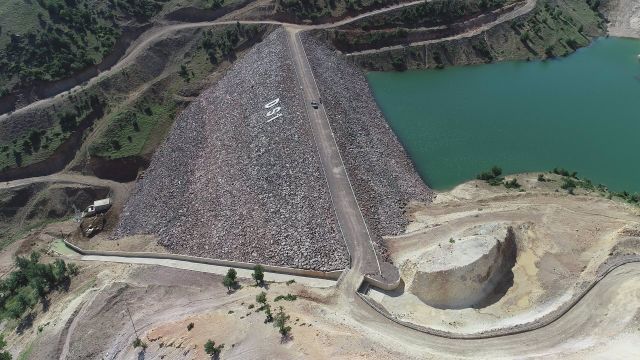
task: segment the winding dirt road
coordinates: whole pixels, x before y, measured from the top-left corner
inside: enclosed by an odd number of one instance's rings
[[[358,55],[371,54],[403,49],[408,47],[432,44],[447,41],[472,37],[482,33],[496,26],[515,19],[528,13],[534,9],[536,4],[537,0],[527,0],[525,4],[519,7],[516,7],[513,11],[502,14],[496,20],[481,26],[465,32],[451,36],[432,40],[421,41],[398,45],[389,46],[376,49],[372,49],[348,53],[347,56],[354,56]]]
[[[10,113],[0,114],[0,122],[5,121],[10,114],[20,114],[27,111],[41,109],[72,93],[92,86],[102,79],[115,73],[131,64],[140,54],[154,43],[171,33],[182,30],[222,25],[232,25],[237,23],[248,24],[278,25],[293,29],[308,30],[333,28],[341,26],[372,16],[406,7],[413,6],[425,2],[422,0],[403,3],[364,13],[354,17],[348,18],[332,23],[312,25],[304,25],[266,20],[262,21],[240,20],[217,20],[205,22],[171,24],[154,27],[144,33],[135,41],[131,44],[122,59],[109,69],[101,73],[84,84],[80,85],[51,97],[33,102]],[[526,4],[510,13],[504,14],[495,21],[479,29],[451,37],[433,41],[433,42],[473,36],[492,27],[511,20],[532,10],[537,0],[527,0]],[[404,45],[394,46],[370,51],[375,52],[386,51],[404,47]],[[240,9],[225,16],[225,18],[230,18],[244,9]],[[419,45],[424,43],[409,44],[411,45]]]

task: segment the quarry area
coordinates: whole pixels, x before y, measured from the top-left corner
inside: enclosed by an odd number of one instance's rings
[[[114,97],[152,117],[173,116],[135,97],[159,92],[179,77],[189,89],[164,94],[182,105],[175,107],[175,121],[152,123],[167,134],[144,142],[145,153],[97,160],[87,155],[96,148],[81,143],[53,174],[38,164],[32,177],[12,177],[23,170],[10,169],[0,184],[0,268],[1,332],[14,359],[531,359],[640,358],[640,206],[570,174],[544,172],[508,175],[496,186],[474,179],[447,191],[434,191],[423,181],[374,100],[360,60],[337,51],[322,31],[411,6],[423,6],[422,2],[364,2],[359,17],[342,2],[328,14],[314,16],[314,23],[297,19],[287,3],[258,0],[201,12],[194,3],[168,14],[123,52],[123,61],[144,68],[146,56],[164,63],[151,80]],[[74,275],[30,305],[20,303],[27,291],[10,298],[6,294],[20,282],[35,295],[40,286],[15,275],[34,252],[44,264],[62,260],[77,267]],[[457,40],[470,38],[543,7],[536,0],[510,2],[487,19],[462,16],[465,22],[483,21],[480,28],[458,29]],[[611,35],[637,36],[637,2],[609,1],[602,4],[611,18]],[[121,62],[100,75],[108,85],[93,78],[73,91],[81,92],[98,83],[107,88],[124,86],[124,78],[140,76]],[[66,91],[0,116],[0,128],[21,127],[9,120],[29,117],[30,111],[59,105]],[[212,53],[194,39],[201,34],[193,28],[224,26],[224,35],[204,32],[204,38],[225,37]],[[76,141],[93,141],[109,125],[99,121],[74,134]],[[168,42],[179,55],[166,55],[158,43]],[[103,172],[119,176],[101,177],[91,161],[100,161]],[[7,315],[19,302],[25,309],[18,317]],[[255,265],[264,266],[264,282],[259,281]],[[230,268],[237,269],[237,282],[229,283]],[[219,351],[204,352],[211,339]],[[388,54],[381,47],[371,53]],[[114,111],[111,104],[100,111]]]
[[[410,204],[409,215],[412,219],[406,235],[384,238],[393,262],[399,266],[404,285],[391,292],[372,290],[368,296],[397,319],[445,333],[460,334],[498,333],[522,327],[554,316],[559,309],[579,296],[612,264],[624,263],[638,257],[640,226],[637,209],[610,201],[595,194],[586,194],[582,197],[567,197],[554,192],[561,177],[547,174],[548,181],[539,182],[535,173],[516,176],[524,191],[496,191],[494,187],[479,181],[463,184],[448,192],[438,194],[435,202],[427,206],[417,203]]]

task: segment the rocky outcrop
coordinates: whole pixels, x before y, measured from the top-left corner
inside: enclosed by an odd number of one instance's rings
[[[505,283],[512,282],[513,275],[511,271],[516,259],[516,246],[514,230],[510,227],[505,229],[501,227],[491,233],[474,235],[453,240],[450,244],[440,244],[421,256],[421,260],[415,266],[415,273],[409,284],[408,291],[428,305],[438,308],[447,309],[458,309],[472,307],[483,307],[495,298],[496,290],[503,291]]]

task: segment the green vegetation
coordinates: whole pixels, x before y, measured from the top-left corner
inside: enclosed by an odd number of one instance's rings
[[[137,348],[139,347],[144,351],[148,346],[147,344],[138,337],[136,337],[132,344],[133,348]]]
[[[252,277],[256,283],[257,286],[260,286],[264,284],[264,268],[260,265],[256,265],[253,270]]]
[[[469,64],[507,60],[527,60],[568,55],[581,47],[588,45],[594,37],[606,34],[606,22],[597,9],[584,0],[540,0],[532,12],[509,22],[503,23],[473,37],[439,42],[380,53],[358,55],[354,58],[360,66],[374,70],[396,70],[403,61],[403,68],[442,68],[449,65]],[[441,9],[437,7],[438,1],[431,2],[394,13],[375,16],[358,22],[359,29],[353,25],[350,29],[328,30],[329,38],[335,46],[344,50],[357,50],[388,45],[405,43],[410,39],[406,35],[393,39],[393,33],[399,34],[394,29],[429,25],[434,26],[458,22],[483,12],[482,6],[497,7],[508,5],[512,2],[507,0],[502,6],[500,1],[491,3],[471,2],[466,6],[460,5],[465,1],[448,1]],[[425,40],[433,36],[433,31],[417,30],[411,36],[411,41],[418,41],[422,36]],[[431,9],[429,15],[425,17],[418,16],[420,12],[415,9]],[[443,11],[444,16],[434,15],[436,11]],[[377,32],[386,32],[384,40]],[[368,32],[362,29],[374,29]]]
[[[141,99],[134,106],[123,111],[110,114],[106,119],[110,124],[101,135],[100,140],[92,144],[89,149],[89,155],[109,159],[120,158],[137,155],[143,153],[145,146],[153,131],[156,131],[159,123],[171,121],[175,116],[178,109],[175,102],[169,101],[162,103],[154,103],[146,99]]]
[[[262,305],[262,306],[266,305],[267,301],[266,293],[263,291],[264,292],[260,292],[256,297],[256,301],[257,303]]]
[[[224,347],[224,343],[217,346],[216,347],[215,342],[210,339],[204,344],[204,349],[206,354],[210,356],[215,357],[219,356],[219,355]]]
[[[508,181],[504,181],[504,178],[500,175],[502,175],[502,168],[494,165],[490,171],[483,172],[477,175],[476,179],[485,181],[492,186],[504,185],[508,189],[514,189],[519,188],[522,186],[518,183],[516,177]]]
[[[165,0],[112,0],[100,2],[88,0],[35,0],[33,1],[7,1],[14,4],[0,5],[0,13],[3,20],[0,36],[0,88],[4,89],[4,93],[10,92],[16,88],[30,85],[35,81],[50,81],[64,78],[93,64],[99,63],[112,49],[122,32],[120,23],[134,20],[140,23],[147,21],[161,9]]]
[[[516,178],[511,179],[513,180],[506,181],[503,183],[506,189],[516,189],[521,187]]]
[[[0,360],[11,360],[12,358],[12,356],[8,351],[4,350],[7,344],[4,338],[4,334],[0,334]]]
[[[194,324],[195,323],[191,322],[187,325],[187,330],[190,331],[194,328]]]
[[[406,7],[398,10],[368,17],[349,26],[353,28],[357,27],[367,31],[372,29],[376,29],[398,27],[413,28],[420,27],[432,27],[459,22],[471,17],[475,17],[483,13],[497,9],[515,2],[515,0],[458,0],[454,1],[446,0],[434,0],[410,7]]]
[[[286,296],[280,295],[279,294],[276,298],[275,296],[274,302],[276,302],[282,300],[289,301],[293,301],[297,300],[297,296],[296,295],[288,294]]]
[[[382,7],[399,2],[398,0],[276,0],[276,13],[285,16],[291,17],[298,21],[309,20],[313,21],[324,20],[331,18],[342,17],[350,13],[354,13]]]
[[[235,57],[235,51],[237,47],[243,40],[255,38],[259,31],[257,26],[249,26],[238,23],[234,27],[228,28],[221,31],[209,30],[205,31],[201,42],[201,46],[206,52],[212,64],[216,64],[223,60],[233,60]]]
[[[486,172],[482,172],[475,177],[479,180],[483,180],[490,184],[490,185],[495,186],[500,185],[504,179],[500,176],[502,175],[502,170],[501,168],[497,166],[493,166],[491,170]]]
[[[168,85],[146,93],[134,102],[117,107],[103,119],[107,124],[97,135],[96,139],[89,145],[89,156],[107,159],[115,159],[143,155],[152,152],[163,139],[177,114],[182,108],[184,104],[176,100],[176,96],[183,92],[186,86],[197,87],[214,71],[220,66],[223,61],[233,61],[236,56],[236,51],[249,41],[259,36],[262,28],[260,26],[236,24],[207,30],[203,32],[195,50],[191,52],[172,78],[167,79]]]
[[[278,313],[275,315],[274,320],[274,326],[278,328],[279,329],[279,333],[284,337],[288,337],[290,335],[291,327],[286,325],[288,321],[291,317],[285,313],[283,307],[281,306],[280,305]]]
[[[295,283],[295,280],[293,279],[289,280],[286,282],[286,284],[287,286],[291,285]]]
[[[29,309],[33,308],[39,300],[44,300],[50,292],[59,289],[64,289],[68,287],[71,277],[77,274],[78,268],[73,264],[67,265],[63,260],[57,259],[51,264],[43,264],[39,262],[40,258],[40,254],[32,252],[29,258],[17,256],[15,260],[15,266],[17,269],[12,272],[4,279],[0,283],[0,319],[10,318],[18,319]]]
[[[228,290],[229,291],[238,287],[238,283],[236,278],[237,274],[236,270],[232,268],[230,268],[227,273],[223,279],[223,284]]]
[[[578,173],[574,171],[575,172],[570,172],[567,170],[563,168],[554,168],[551,172],[555,174],[567,177],[571,177],[576,179],[578,178],[577,175]]]
[[[589,191],[597,192],[609,199],[616,197],[630,204],[640,206],[640,193],[631,193],[625,190],[619,192],[609,191],[608,187],[602,184],[594,185],[590,179],[580,179],[575,171],[570,171],[563,168],[553,168],[552,173],[563,176],[560,188],[567,191],[570,194],[574,195],[576,189],[580,188]]]
[[[78,128],[81,123],[91,117],[101,116],[104,104],[96,94],[89,94],[84,96],[71,96],[74,106],[69,108],[61,109],[54,116],[54,126],[46,129],[32,129],[27,133],[22,136],[14,138],[10,143],[0,143],[0,170],[17,167],[26,166],[36,162],[43,161],[52,155]]]

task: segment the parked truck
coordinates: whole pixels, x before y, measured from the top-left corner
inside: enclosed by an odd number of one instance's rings
[[[106,212],[111,206],[112,205],[111,198],[105,198],[107,199],[96,200],[93,204],[88,206],[84,212],[83,210],[82,217],[86,217],[91,216],[97,214]]]

